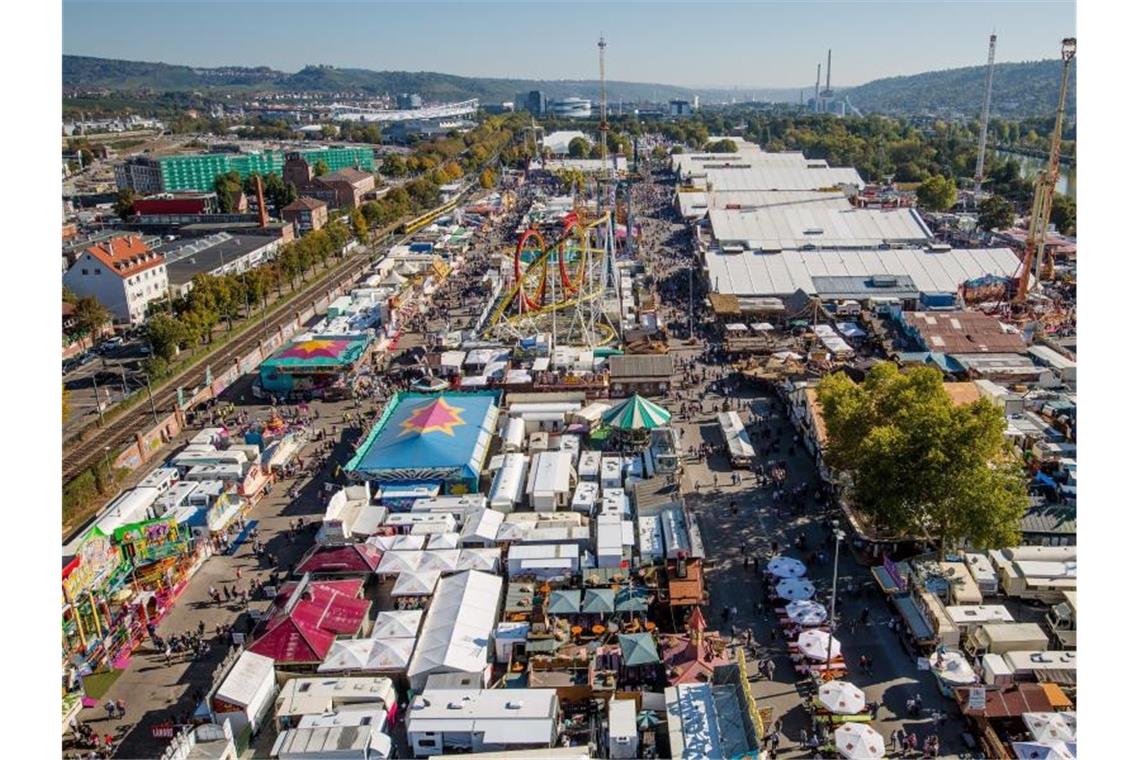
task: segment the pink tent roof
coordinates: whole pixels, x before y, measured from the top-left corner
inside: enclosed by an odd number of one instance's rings
[[[280,662],[291,663],[323,662],[337,635],[352,635],[358,633],[366,617],[371,604],[369,600],[357,598],[363,582],[356,580],[344,581],[314,582],[309,585],[307,594],[286,614],[282,607],[297,584],[289,584],[277,598],[277,607],[264,628],[263,632],[248,649]]]
[[[324,660],[335,639],[335,635],[315,628],[288,616],[271,622],[266,633],[252,643],[248,650],[272,659],[278,663],[318,663]]]
[[[356,574],[367,575],[375,571],[383,554],[374,546],[369,544],[355,544],[341,547],[319,548],[302,561],[297,569],[297,573],[330,574]]]

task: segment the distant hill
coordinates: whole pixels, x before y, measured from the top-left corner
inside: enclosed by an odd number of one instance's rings
[[[63,55],[63,89],[103,89],[123,92],[138,91],[264,91],[353,92],[376,94],[414,92],[431,101],[446,101],[478,98],[484,102],[511,101],[520,91],[542,89],[548,98],[579,97],[597,97],[598,83],[594,80],[532,80],[465,77],[433,72],[379,71],[310,65],[292,74],[263,67],[253,68],[231,67],[209,68]],[[694,89],[662,84],[607,81],[607,96],[612,101],[662,101],[674,98],[691,100],[695,94],[707,101],[728,100],[736,94],[732,90]]]
[[[856,87],[845,89],[840,93],[865,114],[873,112],[895,115],[926,114],[953,116],[972,116],[980,113],[984,93],[986,66],[977,66],[880,79]],[[1055,111],[1059,94],[1061,67],[1060,59],[1032,62],[995,64],[991,113],[1002,118],[1021,118],[1049,115]],[[1066,112],[1075,113],[1076,65],[1075,61],[1071,70]]]

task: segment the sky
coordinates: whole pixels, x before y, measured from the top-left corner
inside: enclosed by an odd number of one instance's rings
[[[1073,1],[1025,1],[1017,2],[825,1],[706,3],[684,2],[569,3],[547,2],[305,2],[301,0],[105,2],[101,0],[65,0],[63,4],[63,53],[207,67],[220,65],[267,66],[292,73],[310,63],[378,70],[434,71],[469,76],[539,79],[597,79],[597,38],[606,34],[606,79],[714,88],[806,87],[814,84],[816,62],[825,64],[828,47],[833,51],[832,86],[851,86],[884,77],[985,63],[990,31],[998,33],[997,62],[1059,57],[1060,38],[1075,35],[1076,13]]]

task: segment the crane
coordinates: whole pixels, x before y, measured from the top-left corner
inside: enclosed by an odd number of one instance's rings
[[[983,173],[992,91],[997,34],[993,33],[989,39],[988,65],[979,134],[978,151],[976,163],[974,192],[975,204],[982,188]]]
[[[1065,38],[1062,42],[1061,57],[1063,62],[1060,93],[1051,142],[1049,161],[1045,169],[1039,171],[1035,184],[1035,190],[1026,239],[1024,257],[1021,264],[1014,304],[1024,303],[1027,295],[1030,271],[1036,271],[1039,283],[1043,275],[1042,266],[1048,223],[1059,172],[1060,146],[1067,90],[1072,60],[1075,56],[1076,38]]]

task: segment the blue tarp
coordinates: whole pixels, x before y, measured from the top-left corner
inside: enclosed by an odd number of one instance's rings
[[[1036,480],[1052,488],[1057,488],[1058,486],[1057,482],[1052,478],[1043,472],[1038,472],[1036,475]]]

